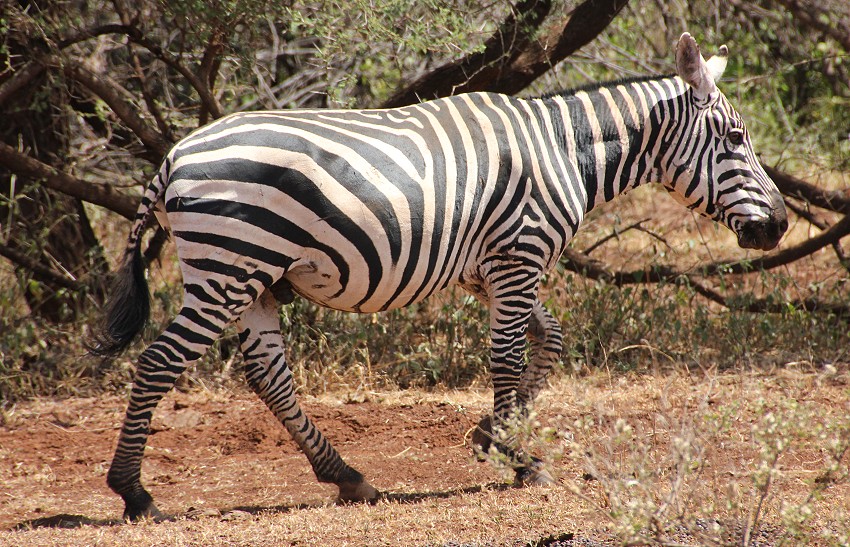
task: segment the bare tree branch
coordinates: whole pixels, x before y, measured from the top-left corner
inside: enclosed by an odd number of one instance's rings
[[[122,121],[140,140],[146,147],[150,153],[146,156],[153,163],[158,163],[167,152],[171,146],[160,133],[153,129],[138,115],[136,107],[120,97],[115,88],[119,85],[113,81],[108,82],[78,64],[70,62],[66,60],[63,67],[64,73],[70,78],[81,84],[104,101]]]
[[[211,93],[214,90],[215,82],[221,62],[221,58],[220,54],[224,49],[224,41],[223,43],[224,31],[222,28],[218,28],[212,35],[205,50],[200,64],[199,71],[202,81],[206,83]],[[202,126],[208,122],[208,117],[210,113],[209,109],[203,103],[199,117],[199,125]]]
[[[844,214],[850,214],[850,191],[825,191],[807,182],[769,166],[764,166],[766,172],[773,180],[780,191],[785,195],[799,199],[821,208]]]
[[[44,186],[97,205],[102,206],[115,212],[130,220],[134,219],[137,206],[137,200],[116,191],[110,186],[91,183],[81,180],[17,151],[16,149],[0,141],[0,163],[12,172],[34,179],[40,179]]]
[[[539,31],[546,20],[552,6],[551,0],[525,0],[516,5],[516,12],[509,17],[485,44],[483,50],[437,68],[399,91],[384,103],[385,107],[403,106],[427,99],[474,91],[490,91],[511,94],[519,92],[556,64],[595,38],[614,18],[629,0],[586,0],[575,9],[570,17],[553,24],[543,32]]]
[[[788,264],[805,257],[827,246],[834,244],[844,237],[850,234],[850,214],[826,230],[796,245],[784,249],[776,253],[745,261],[723,261],[706,264],[698,268],[701,275],[708,276],[723,274],[746,274],[754,271],[774,269]],[[689,275],[685,272],[674,270],[668,266],[653,266],[648,269],[625,272],[615,272],[615,278],[629,279],[633,278],[662,281],[676,276]]]
[[[40,56],[36,55],[24,65],[16,68],[13,76],[0,85],[0,106],[6,101],[18,90],[24,87],[45,71],[48,66],[55,64],[55,58],[44,54]],[[108,34],[127,34],[129,26],[116,24],[107,24],[88,29],[84,29],[51,43],[52,47],[59,50],[65,49],[70,46],[89,39]]]
[[[70,278],[57,272],[19,251],[0,242],[0,256],[4,257],[20,267],[25,269],[44,279],[49,280],[52,284],[75,291],[81,290],[85,285],[76,280]]]
[[[200,67],[204,77],[199,77],[181,63],[178,59],[144,36],[139,28],[131,24],[108,24],[88,29],[84,29],[64,38],[58,40],[52,44],[55,48],[62,50],[74,44],[99,36],[109,34],[121,34],[127,36],[130,41],[148,50],[155,56],[173,68],[183,76],[197,92],[205,109],[215,118],[222,117],[222,109],[207,83],[211,81],[208,67]],[[37,58],[31,60],[25,65],[17,70],[14,76],[0,85],[0,105],[16,91],[29,83],[56,60],[50,57],[46,57],[41,59]],[[220,52],[220,44],[214,48],[214,53]]]
[[[601,238],[588,247],[584,249],[584,253],[588,255],[592,254],[595,250],[611,240],[619,237],[623,234],[633,229],[645,233],[651,237],[661,242],[668,247],[670,247],[669,243],[661,236],[643,227],[642,224],[648,221],[650,218],[643,218],[624,227],[615,227],[610,234]]]
[[[801,300],[778,302],[771,298],[753,299],[742,299],[735,295],[728,297],[704,285],[696,274],[679,271],[665,265],[651,267],[647,269],[628,272],[611,271],[600,261],[592,259],[580,251],[568,248],[562,256],[561,263],[566,269],[595,280],[602,280],[620,286],[648,283],[668,283],[689,286],[706,298],[727,308],[756,313],[778,313],[786,310],[789,304],[796,308],[808,311],[828,311],[850,319],[850,304],[828,303],[812,298]]]
[[[790,201],[786,201],[786,206],[796,214],[821,230],[825,230],[829,228],[829,224],[818,218],[805,208],[801,207]],[[839,241],[835,241],[832,245],[837,258],[844,268],[850,272],[850,261]]]
[[[154,119],[161,134],[166,141],[173,143],[177,141],[170,127],[163,116],[158,106],[138,56],[131,43],[127,45],[130,53],[137,79],[138,79],[143,97],[148,110]]]
[[[0,105],[2,105],[11,98],[14,94],[28,86],[33,80],[41,75],[45,70],[45,65],[40,62],[35,61],[31,61],[16,69],[15,73],[8,79],[0,84]]]
[[[779,4],[783,5],[796,19],[809,28],[823,33],[839,43],[846,51],[850,52],[850,17],[840,17],[840,14],[832,13],[822,7],[822,3],[803,0],[776,0]]]
[[[739,262],[731,263],[717,263],[708,265],[704,271],[710,274],[721,272],[736,273],[745,273],[757,270],[768,270],[783,266],[805,257],[827,246],[835,244],[844,237],[850,234],[850,215],[846,215],[841,220],[825,231],[798,244],[774,254],[764,256],[746,263]]]
[[[78,31],[74,34],[58,40],[54,45],[60,50],[64,49],[74,44],[96,37],[109,34],[126,34],[128,26],[119,24],[107,24],[87,29],[83,29]]]
[[[208,84],[200,77],[185,66],[173,55],[143,35],[140,29],[134,26],[126,27],[125,33],[130,40],[148,50],[155,56],[164,62],[182,75],[190,84],[198,94],[204,107],[209,111],[213,118],[220,118],[223,114],[222,108],[213,94]]]
[[[564,26],[556,25],[548,31],[547,35],[537,39],[529,49],[519,54],[514,65],[516,73],[502,80],[499,92],[513,94],[524,88],[556,64],[596,38],[614,19],[621,10],[628,4],[628,0],[587,0],[576,8]],[[516,77],[518,75],[526,75],[526,81]],[[554,47],[549,46],[554,42]]]
[[[835,248],[840,260],[845,256],[839,244],[840,240],[850,234],[850,199],[842,192],[826,192],[806,182],[767,166],[768,173],[784,194],[831,211],[846,213],[841,219],[831,227],[811,217],[812,223],[823,230],[820,234],[773,254],[747,261],[729,261],[709,263],[698,268],[698,272],[688,272],[677,270],[667,265],[658,265],[639,270],[627,271],[612,271],[603,262],[590,258],[586,253],[568,248],[561,259],[562,265],[567,269],[593,279],[605,280],[619,286],[632,284],[665,282],[679,284],[686,284],[705,297],[730,309],[741,309],[752,312],[781,312],[787,304],[809,311],[828,311],[850,318],[850,304],[840,304],[826,303],[813,298],[789,302],[779,302],[769,299],[746,300],[744,304],[739,303],[740,299],[726,296],[705,286],[698,278],[723,274],[746,274],[754,271],[774,269],[794,262],[830,245]]]
[[[527,47],[533,33],[545,20],[552,6],[552,0],[525,0],[517,4],[514,11],[502,24],[493,36],[486,41],[482,50],[468,55],[463,58],[438,67],[405,87],[384,103],[385,107],[402,106],[415,103],[421,100],[448,96],[458,93],[481,90],[498,78],[502,70],[508,70],[509,56],[520,48]]]

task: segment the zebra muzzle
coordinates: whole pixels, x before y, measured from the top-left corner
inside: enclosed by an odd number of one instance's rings
[[[748,221],[742,224],[737,233],[739,247],[747,249],[758,249],[764,251],[768,251],[775,248],[786,231],[788,227],[787,217],[783,214],[775,214],[765,219]]]

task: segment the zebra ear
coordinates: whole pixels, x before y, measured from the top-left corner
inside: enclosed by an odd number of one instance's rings
[[[725,56],[721,56],[716,62],[713,57],[711,66],[702,56],[695,40],[689,33],[685,32],[681,35],[676,48],[676,59],[678,75],[691,87],[698,98],[705,98],[717,89],[715,83],[715,71],[718,78],[725,66]],[[726,49],[724,45],[721,49],[721,53]]]
[[[726,68],[728,61],[728,49],[726,45],[721,45],[717,54],[706,61],[709,71],[714,82],[718,82],[722,76]]]

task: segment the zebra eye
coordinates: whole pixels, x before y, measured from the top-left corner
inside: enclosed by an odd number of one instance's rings
[[[730,143],[734,146],[738,146],[742,144],[744,139],[744,132],[740,129],[731,129],[727,134],[727,138]]]

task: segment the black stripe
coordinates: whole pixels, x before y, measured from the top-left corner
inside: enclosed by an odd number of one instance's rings
[[[587,199],[585,206],[585,212],[592,210],[596,205],[595,200],[598,187],[596,169],[596,161],[593,149],[593,136],[589,118],[582,101],[574,97],[564,97],[565,103],[568,107],[573,130],[573,138],[576,148],[579,173],[586,189]]]
[[[620,144],[620,137],[609,105],[601,93],[596,92],[589,95],[594,114],[600,127],[601,138],[604,145],[605,155],[603,162],[605,166],[603,195],[606,202],[610,201],[615,197],[614,182],[617,168],[621,160],[622,151]],[[595,147],[591,149],[595,151]]]

